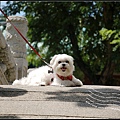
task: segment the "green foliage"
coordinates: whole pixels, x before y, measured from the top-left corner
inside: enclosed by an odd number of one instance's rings
[[[114,39],[109,43],[115,45],[113,48],[113,51],[117,51],[118,48],[119,50],[120,44],[120,31],[116,31],[116,33],[114,37]]]
[[[116,46],[113,47],[113,51],[117,51],[118,48],[119,50],[120,44],[120,31],[118,30],[109,30],[105,28],[104,28],[99,31],[99,32],[102,37],[103,42],[104,40],[108,40],[111,42],[109,43]]]
[[[104,27],[101,31],[100,29],[100,35],[102,35],[102,40],[110,40],[111,36],[115,33],[116,33],[116,30],[109,30],[105,28]]]

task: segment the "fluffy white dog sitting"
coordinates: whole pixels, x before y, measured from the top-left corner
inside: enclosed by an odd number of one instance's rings
[[[53,57],[50,62],[50,64],[53,70],[53,73],[48,73],[49,70],[50,72],[50,67],[46,66],[43,66],[36,69],[29,73],[28,76],[23,78],[19,80],[15,80],[13,83],[13,85],[35,85],[33,86],[38,85],[49,85],[66,86],[82,86],[83,84],[79,79],[75,78],[74,74],[73,76],[73,71],[75,70],[73,57],[66,54],[60,54],[53,56]]]
[[[83,84],[79,79],[75,78],[74,74],[73,76],[73,72],[75,69],[74,64],[73,57],[66,54],[57,54],[59,55],[55,55],[50,62],[51,67],[52,65],[53,70],[53,74],[54,78],[52,83],[50,84],[53,85],[68,86],[82,86]]]

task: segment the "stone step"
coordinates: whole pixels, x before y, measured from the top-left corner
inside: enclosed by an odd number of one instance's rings
[[[82,119],[89,118],[98,118],[96,119],[103,118],[107,118],[111,119],[120,118],[120,87],[118,86],[106,86],[88,85],[84,85],[81,87],[68,87],[48,86],[20,86],[4,85],[0,85],[0,118],[47,118],[45,119],[54,118],[70,118],[68,119],[76,118],[74,119],[81,118],[79,119],[84,118]]]

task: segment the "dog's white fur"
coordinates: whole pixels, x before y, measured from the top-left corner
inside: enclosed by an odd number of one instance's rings
[[[74,60],[73,57],[66,54],[57,54],[59,55],[54,55],[50,62],[50,64],[53,70],[53,73],[48,73],[48,70],[50,70],[50,67],[46,66],[43,66],[36,69],[30,72],[27,77],[25,77],[19,80],[15,80],[13,83],[13,85],[30,85],[34,86],[43,85],[49,85],[66,86],[81,86],[83,85],[82,81],[78,80],[80,79],[75,78],[74,74],[73,76],[73,71],[75,70],[74,64]],[[57,74],[60,76],[65,76],[63,77],[71,76],[72,74],[72,80],[66,80],[68,79],[62,80],[57,76]],[[52,80],[53,78],[53,82]]]
[[[48,70],[49,70],[51,69],[47,66],[43,66],[38,68],[37,68],[33,70],[30,72],[29,73],[27,76],[28,77],[24,77],[18,80],[15,80],[12,85],[26,85],[33,86],[46,85],[50,85],[51,83],[51,79],[53,78],[53,74],[49,73],[48,74]]]

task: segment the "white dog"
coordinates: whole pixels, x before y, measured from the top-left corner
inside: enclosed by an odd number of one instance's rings
[[[73,57],[66,54],[60,54],[53,56],[53,57],[50,62],[50,64],[53,70],[53,73],[49,73],[47,72],[51,70],[50,67],[46,66],[44,66],[37,68],[29,73],[28,76],[23,78],[19,80],[15,80],[13,83],[13,85],[32,85],[36,86],[41,85],[49,85],[66,86],[82,86],[83,84],[79,79],[75,78],[74,74],[73,76],[73,72],[75,69],[73,59]]]
[[[83,84],[79,79],[75,78],[74,74],[73,76],[73,72],[75,69],[74,64],[73,57],[66,54],[57,54],[59,55],[55,55],[50,62],[51,67],[52,65],[53,70],[53,74],[54,78],[52,83],[50,84],[52,85],[67,86],[82,86]]]
[[[53,80],[53,74],[52,73],[48,73],[48,72],[50,69],[51,68],[47,66],[43,66],[38,68],[37,68],[28,73],[27,77],[24,77],[18,80],[15,80],[12,85],[26,85],[33,86],[37,86],[42,85],[40,86],[44,85],[42,86],[48,85],[52,84],[51,83],[52,78]]]

